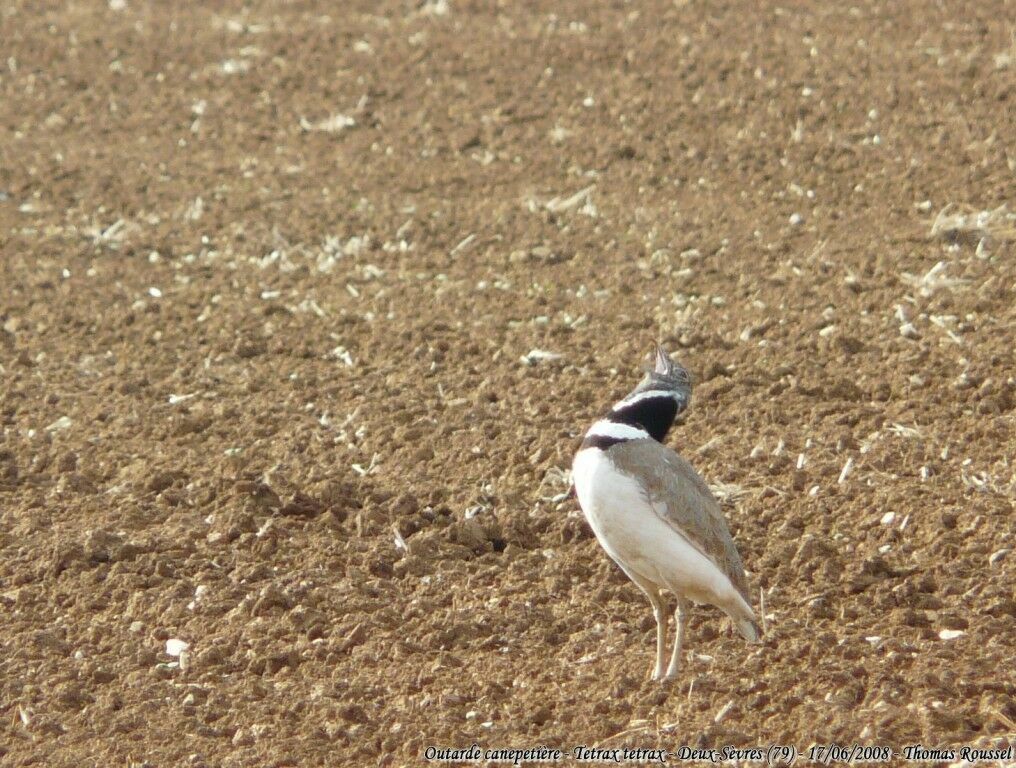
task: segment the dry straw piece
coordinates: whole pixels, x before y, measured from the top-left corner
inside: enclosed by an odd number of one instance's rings
[[[991,210],[977,210],[967,206],[950,203],[937,214],[929,232],[930,238],[943,238],[953,240],[965,239],[974,241],[986,238],[997,241],[1007,241],[1016,240],[1016,213],[1010,213],[1005,204]]]

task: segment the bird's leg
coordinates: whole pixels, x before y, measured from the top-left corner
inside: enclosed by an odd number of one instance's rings
[[[682,645],[688,616],[688,601],[682,597],[678,596],[675,612],[676,635],[675,642],[670,660],[664,680],[672,680],[677,676],[680,666]]]
[[[655,668],[652,676],[652,680],[662,680],[664,671],[664,661],[666,653],[666,627],[668,618],[662,598],[658,590],[651,587],[643,587],[652,605],[653,612],[657,627],[657,650]]]

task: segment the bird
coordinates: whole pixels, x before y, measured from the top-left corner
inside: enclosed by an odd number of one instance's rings
[[[691,603],[713,605],[725,612],[741,636],[750,643],[761,643],[762,632],[752,607],[744,567],[719,505],[705,481],[686,460],[663,442],[675,421],[690,405],[692,385],[688,371],[657,345],[642,381],[587,430],[573,461],[572,474],[577,500],[600,545],[619,567],[644,592],[650,602],[657,625],[657,653],[651,679],[663,682],[675,679],[679,672],[682,647]],[[664,666],[669,618],[667,592],[676,597],[674,646],[668,665]]]

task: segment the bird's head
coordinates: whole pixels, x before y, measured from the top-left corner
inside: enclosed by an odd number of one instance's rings
[[[690,402],[692,389],[692,384],[690,374],[681,364],[674,361],[658,343],[648,357],[644,367],[645,375],[636,388],[633,393],[653,391],[673,392],[676,399],[684,404],[678,410],[684,410]]]
[[[661,347],[657,345],[646,367],[646,374],[635,388],[621,400],[614,404],[608,416],[610,421],[634,426],[644,430],[654,439],[662,441],[678,416],[683,413],[690,403],[692,387],[690,377],[686,369],[673,361]]]

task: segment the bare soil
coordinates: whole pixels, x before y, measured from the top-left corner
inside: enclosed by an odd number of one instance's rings
[[[1016,46],[1011,2],[443,2],[3,2],[0,19],[0,764],[15,766],[276,766],[417,764],[426,746],[651,746],[844,743],[1003,744],[1015,740],[1016,248]],[[755,590],[764,593],[768,632],[763,646],[745,646],[715,609],[695,610],[682,678],[668,687],[648,681],[655,627],[646,601],[599,549],[568,490],[567,472],[582,430],[635,382],[641,358],[660,340],[696,374],[695,402],[671,441],[719,491]],[[168,639],[190,644],[182,656],[166,655]]]

